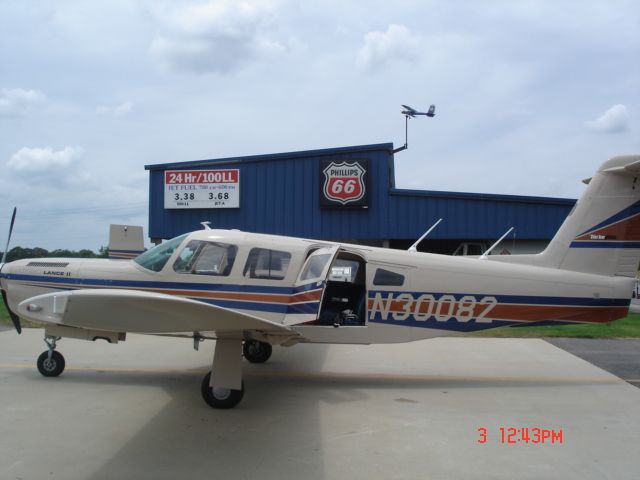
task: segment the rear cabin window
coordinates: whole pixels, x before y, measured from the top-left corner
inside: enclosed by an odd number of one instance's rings
[[[281,280],[285,278],[291,258],[291,254],[289,252],[258,248],[253,248],[249,253],[243,272],[244,277],[249,278],[264,279]]]
[[[405,277],[400,274],[380,268],[378,268],[375,273],[373,281],[373,285],[384,286],[402,286],[404,283]]]
[[[180,253],[173,266],[174,270],[179,273],[185,273],[201,275],[226,276],[230,274],[236,256],[237,250],[237,246],[222,243],[193,240],[188,243]]]

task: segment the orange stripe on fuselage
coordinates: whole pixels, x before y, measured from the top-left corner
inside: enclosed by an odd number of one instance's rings
[[[508,320],[534,322],[553,320],[595,323],[605,323],[628,316],[628,307],[614,306],[598,306],[544,305],[510,304],[497,303],[484,317],[488,320]],[[428,314],[431,306],[431,314],[435,315],[435,308],[428,303],[423,302],[416,313],[416,302],[411,302],[392,300],[389,309],[389,314],[404,314],[408,311],[412,313]],[[445,315],[451,312],[450,318],[456,315],[457,302],[443,301],[438,313]],[[473,314],[469,318],[475,318],[488,308],[486,304],[476,304],[473,309]],[[373,309],[374,299],[368,298],[368,305],[369,312]],[[386,301],[384,310],[386,311]]]
[[[584,235],[577,237],[576,240],[597,240],[600,238],[593,238],[601,236],[605,237],[600,240],[636,241],[640,241],[640,213],[630,218],[625,219],[619,222],[590,232]]]

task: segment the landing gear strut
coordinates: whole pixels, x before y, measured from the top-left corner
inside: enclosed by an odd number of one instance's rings
[[[62,354],[55,350],[56,346],[56,341],[60,339],[60,337],[49,336],[45,336],[44,340],[48,347],[48,350],[42,353],[37,360],[37,367],[39,372],[46,377],[55,377],[60,375],[63,371],[65,367],[65,360]]]
[[[263,363],[267,361],[270,357],[272,353],[272,347],[269,343],[252,340],[246,340],[243,345],[243,355],[249,362],[254,363]]]

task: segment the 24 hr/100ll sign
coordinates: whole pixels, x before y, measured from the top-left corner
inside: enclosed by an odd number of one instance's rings
[[[217,169],[215,170],[171,170],[165,171],[164,184],[164,209],[215,208],[238,208],[240,195],[240,174],[238,169]]]

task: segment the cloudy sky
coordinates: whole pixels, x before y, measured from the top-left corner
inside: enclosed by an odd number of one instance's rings
[[[423,108],[437,104],[436,118],[410,121],[409,150],[396,156],[397,187],[410,188],[577,197],[583,188],[579,180],[589,176],[605,158],[622,153],[640,153],[640,5],[637,0],[577,1],[512,0],[357,1],[133,1],[44,1],[0,0],[0,225],[7,225],[13,205],[20,209],[12,245],[98,249],[107,243],[109,222],[147,225],[148,187],[145,164],[388,142],[404,143],[404,125],[400,103]]]

